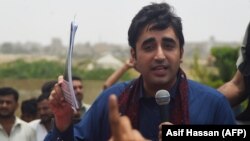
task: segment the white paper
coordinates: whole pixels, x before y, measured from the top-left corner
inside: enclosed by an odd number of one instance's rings
[[[72,22],[71,23],[70,38],[70,42],[68,51],[67,56],[65,67],[64,77],[64,81],[61,86],[66,101],[72,106],[73,110],[79,109],[78,103],[74,92],[72,80],[72,58],[74,43],[75,34],[78,26],[77,25],[74,21]]]

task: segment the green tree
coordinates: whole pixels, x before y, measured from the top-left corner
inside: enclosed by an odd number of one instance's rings
[[[234,48],[226,46],[222,46],[224,47],[214,47],[211,49],[211,53],[216,59],[214,64],[216,68],[218,68],[219,73],[219,77],[224,81],[222,82],[226,82],[228,81],[232,78],[236,71],[236,67],[235,64],[238,57],[238,48]]]
[[[64,64],[56,61],[51,61],[43,60],[28,62],[21,59],[15,61],[3,64],[1,64],[0,68],[0,78],[15,79],[31,79],[29,78],[42,79],[47,78],[51,79],[56,79],[58,75],[62,75],[64,71]],[[83,79],[88,80],[105,80],[115,71],[112,69],[102,69],[100,68],[89,71],[85,71],[84,67],[81,67],[78,65],[72,67],[72,71],[73,75],[77,75],[82,77]],[[132,76],[129,75],[129,73],[125,73],[121,79],[126,80],[131,79]]]
[[[49,61],[43,60],[35,61],[30,63],[25,61],[21,59],[18,60],[4,64],[1,64],[0,74],[0,78],[22,79],[37,78],[54,78],[60,74],[62,74],[64,69],[64,66],[61,64],[57,62],[53,61]]]
[[[210,86],[214,88],[216,88],[223,84],[223,82],[216,74],[216,68],[215,68],[212,66],[205,65],[201,65],[199,62],[199,58],[198,52],[195,52],[193,58],[193,64],[191,66],[191,74],[194,78],[197,81]]]
[[[236,70],[236,68],[235,63],[238,56],[238,48],[234,48],[227,46],[216,46],[211,48],[211,54],[215,59],[214,63],[210,66],[209,66],[205,64],[203,65],[199,63],[199,58],[198,52],[194,53],[193,59],[193,63],[191,67],[191,73],[195,80],[196,80],[204,84],[208,85],[212,87],[217,88],[232,78]]]

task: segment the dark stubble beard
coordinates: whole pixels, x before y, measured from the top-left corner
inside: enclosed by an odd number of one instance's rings
[[[41,123],[48,123],[49,121],[49,124],[54,116],[52,115],[48,115],[50,116],[46,116],[46,118],[42,117],[44,118],[41,118]]]
[[[0,114],[0,119],[10,119],[15,117],[13,114],[3,115]]]

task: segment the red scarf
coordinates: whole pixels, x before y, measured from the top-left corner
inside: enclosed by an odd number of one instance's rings
[[[171,109],[170,116],[170,122],[174,124],[189,124],[188,100],[188,85],[186,76],[184,72],[180,69],[179,73],[177,75],[177,79],[178,79],[177,83],[176,97],[173,99],[171,99],[171,104],[173,105]],[[119,97],[118,103],[119,103],[120,110],[123,114],[128,116],[131,121],[133,128],[134,128],[138,129],[139,125],[138,126],[139,112],[139,99],[140,89],[143,84],[143,80],[141,75],[138,79],[136,79],[130,83]]]

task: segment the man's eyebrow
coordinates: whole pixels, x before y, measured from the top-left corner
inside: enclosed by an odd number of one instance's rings
[[[162,41],[166,42],[175,43],[177,42],[173,39],[168,37],[163,37],[162,40]]]
[[[144,40],[142,44],[143,45],[156,41],[155,40],[154,38],[149,38],[145,40]]]

